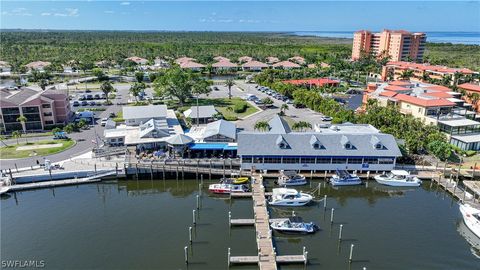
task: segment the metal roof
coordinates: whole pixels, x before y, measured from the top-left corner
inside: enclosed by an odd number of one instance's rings
[[[291,130],[288,124],[283,118],[278,115],[275,115],[268,123],[270,127],[270,131],[268,132],[272,133],[283,134],[291,132]]]
[[[192,118],[210,118],[217,113],[213,105],[208,105],[206,106],[193,106],[189,109],[184,112],[185,117]],[[197,109],[198,107],[198,111]]]
[[[208,124],[207,125],[203,135],[203,138],[205,138],[217,135],[222,135],[229,138],[236,139],[236,125],[233,123],[222,119]]]
[[[145,106],[125,106],[122,108],[123,112],[123,118],[126,119],[141,119],[150,118],[148,119],[157,118],[165,118],[167,115],[167,106],[165,105],[149,105]]]
[[[390,157],[401,156],[401,153],[393,136],[389,134],[383,134],[379,133],[375,134],[327,134],[312,132],[294,132],[285,134],[281,134],[281,138],[288,144],[288,147],[280,148],[278,143],[279,134],[255,132],[242,132],[237,135],[238,147],[238,155],[245,155],[282,156],[363,156]],[[312,147],[311,142],[313,139],[313,135],[323,147],[316,149]],[[373,143],[378,141],[385,147],[382,149],[376,149]],[[350,150],[343,146],[346,140],[353,146]],[[372,136],[377,137],[372,140]]]

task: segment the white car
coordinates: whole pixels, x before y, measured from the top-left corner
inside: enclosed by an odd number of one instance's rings
[[[332,117],[328,116],[322,116],[321,119],[323,121],[332,121]]]
[[[108,120],[108,118],[102,118],[100,124],[101,122],[101,126],[105,126]]]

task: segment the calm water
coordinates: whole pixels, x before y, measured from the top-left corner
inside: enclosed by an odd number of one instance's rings
[[[183,261],[183,247],[188,243],[188,228],[192,223],[192,211],[195,207],[199,184],[195,180],[179,181],[125,181],[22,192],[14,196],[3,196],[1,202],[1,260],[44,260],[48,269],[188,269]],[[480,269],[480,261],[472,253],[471,247],[462,235],[468,234],[463,225],[456,203],[444,192],[429,189],[429,183],[418,189],[396,189],[379,186],[371,181],[368,186],[334,189],[329,187],[321,189],[321,196],[328,194],[328,210],[324,211],[322,201],[307,207],[295,208],[295,212],[306,220],[315,222],[323,229],[314,235],[301,236],[274,234],[278,254],[300,254],[304,245],[309,252],[309,269],[360,269],[364,266],[370,269]],[[253,216],[251,199],[237,199],[231,202],[227,199],[208,195],[204,188],[201,208],[195,234],[189,269],[226,269],[227,248],[231,247],[233,255],[256,255],[255,233],[253,228],[229,228],[227,214],[231,210],[233,218],[249,218]],[[272,208],[272,217],[290,216],[291,211],[283,208]],[[347,263],[349,245],[355,244],[354,261],[350,268]],[[337,242],[339,223],[344,224],[343,242]],[[330,226],[330,210],[335,207],[335,223]],[[303,266],[292,265],[281,269],[303,269]],[[234,269],[256,269],[255,265]],[[473,239],[473,244],[478,243],[480,239]]]
[[[434,43],[442,43],[463,44],[467,44],[474,45],[472,44],[480,45],[480,32],[426,32],[427,36],[427,41]],[[353,31],[306,31],[302,32],[295,32],[292,34],[303,36],[316,36],[321,37],[344,38],[353,38]]]

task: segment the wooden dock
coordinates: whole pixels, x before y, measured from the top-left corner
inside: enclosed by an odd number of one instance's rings
[[[232,226],[251,226],[255,225],[255,219],[230,219],[229,223],[231,227]],[[285,221],[288,218],[278,218],[276,219],[269,219],[269,223]]]
[[[230,197],[235,198],[251,198],[253,193],[251,192],[240,192],[238,193],[230,193]],[[265,196],[272,196],[272,192],[264,192]]]
[[[228,259],[229,265],[234,264],[258,264],[260,270],[277,270],[277,263],[307,263],[307,253],[304,248],[302,255],[289,255],[277,256],[275,248],[273,246],[273,240],[272,231],[270,227],[270,223],[276,220],[270,220],[267,205],[265,189],[262,175],[252,174],[252,192],[250,195],[253,200],[254,219],[231,219],[231,215],[229,213],[229,222],[231,226],[237,226],[254,225],[256,230],[257,250],[258,251],[257,256],[231,256],[229,248],[228,255]]]
[[[459,188],[459,182],[458,177],[455,181],[452,174],[449,179],[445,178],[441,176],[435,177],[432,178],[432,184],[435,183],[451,194],[455,198],[464,203],[467,203],[476,208],[480,209],[480,201],[479,203],[480,195],[480,181],[463,181],[463,187]],[[473,193],[468,192],[472,191]]]
[[[18,191],[35,189],[56,187],[59,186],[76,185],[92,183],[102,181],[102,177],[112,176],[118,173],[114,169],[113,171],[109,171],[96,174],[88,177],[73,179],[62,180],[46,181],[36,182],[32,183],[18,184],[8,186],[8,191],[6,192]]]

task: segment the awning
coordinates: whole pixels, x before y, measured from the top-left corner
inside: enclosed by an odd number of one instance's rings
[[[229,145],[226,143],[196,143],[188,147],[192,150],[237,150],[237,146],[233,146]]]

